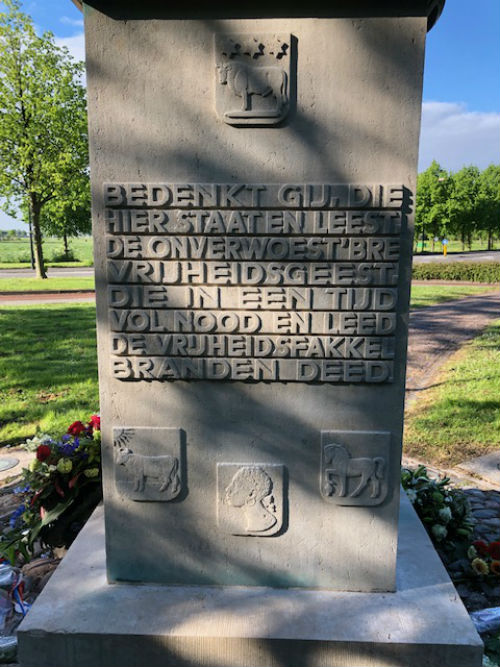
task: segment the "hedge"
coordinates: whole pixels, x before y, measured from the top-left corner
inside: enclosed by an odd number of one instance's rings
[[[461,281],[467,281],[489,283],[495,283],[500,282],[500,263],[496,262],[458,262],[449,262],[415,263],[413,266],[413,279],[418,280],[438,280]]]

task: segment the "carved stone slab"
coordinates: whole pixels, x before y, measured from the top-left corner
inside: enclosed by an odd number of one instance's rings
[[[290,60],[291,36],[286,34],[258,34],[244,34],[216,35],[216,105],[219,116],[229,125],[275,125],[285,118],[289,110],[290,90]]]
[[[125,426],[113,428],[113,441],[116,489],[119,493],[135,501],[170,501],[179,495],[183,486],[181,458],[181,430],[177,428],[167,428],[133,427]]]
[[[284,485],[283,475],[284,467],[278,464],[220,463],[217,466],[217,514],[219,528],[226,533],[234,535],[249,536],[269,536],[277,534],[283,525]]]
[[[381,504],[386,498],[388,493],[389,460],[390,448],[390,433],[374,431],[321,431],[321,464],[320,483],[321,493],[324,499],[334,504],[348,506],[372,506]]]

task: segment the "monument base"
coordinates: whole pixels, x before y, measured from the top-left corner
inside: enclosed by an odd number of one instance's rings
[[[258,587],[202,587],[108,584],[106,580],[102,508],[97,509],[20,627],[18,633],[20,662],[25,667],[384,667],[480,667],[482,660],[482,644],[462,603],[412,507],[403,492],[401,511],[396,593],[342,593],[325,590],[273,589]]]

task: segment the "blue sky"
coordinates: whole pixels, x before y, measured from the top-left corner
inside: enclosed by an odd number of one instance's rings
[[[424,170],[434,158],[446,169],[456,171],[466,164],[475,164],[481,168],[500,160],[500,0],[447,0],[442,16],[428,35],[426,48],[419,169]],[[24,0],[23,9],[33,17],[35,23],[40,30],[52,30],[58,43],[67,46],[75,57],[83,60],[84,54],[82,15],[70,0]],[[0,229],[23,227],[22,223],[15,223],[0,211]]]

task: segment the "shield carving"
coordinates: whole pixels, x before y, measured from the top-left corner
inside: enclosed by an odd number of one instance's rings
[[[216,35],[215,43],[216,53],[216,106],[219,117],[229,124],[237,126],[252,125],[277,125],[287,116],[290,106],[290,88],[291,34],[254,35],[250,34],[232,34],[230,35]]]

